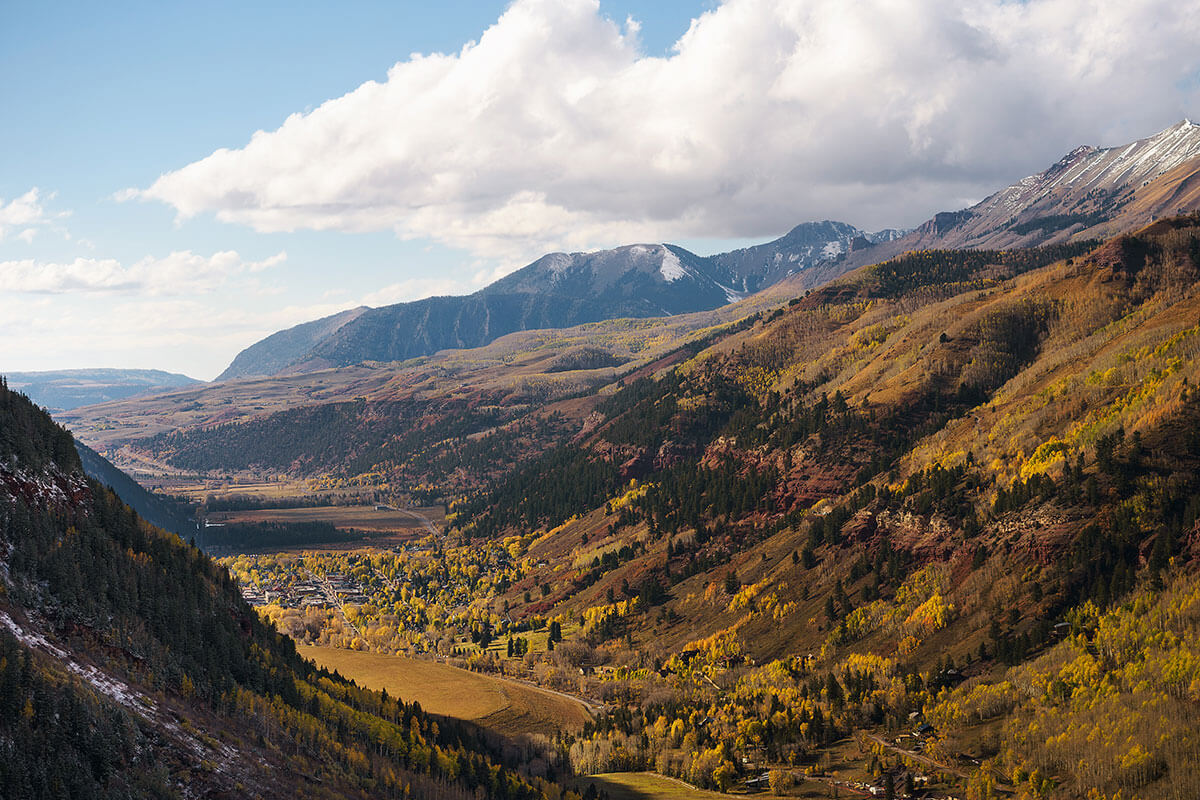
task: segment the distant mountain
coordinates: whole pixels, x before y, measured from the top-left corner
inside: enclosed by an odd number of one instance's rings
[[[1119,146],[1104,148],[1083,145],[1071,151],[1049,168],[997,192],[968,209],[940,213],[905,236],[851,254],[835,268],[855,267],[875,263],[911,250],[942,248],[1001,249],[1042,245],[1073,240],[1105,238],[1142,227],[1160,218],[1200,210],[1200,125],[1186,119],[1152,136]]]
[[[8,384],[13,390],[22,392],[35,402],[52,411],[63,411],[86,405],[150,394],[164,390],[195,385],[201,382],[184,375],[157,370],[113,369],[79,369],[70,370],[6,373]]]
[[[590,253],[551,253],[471,295],[436,297],[373,309],[359,308],[275,334],[242,351],[218,380],[309,371],[372,361],[399,361],[447,349],[478,347],[515,331],[564,327],[622,317],[653,317],[708,310],[733,302],[791,275],[809,287],[841,274],[845,270],[833,265],[841,255],[857,247],[897,237],[895,230],[870,235],[848,224],[828,221],[800,225],[780,239],[758,246],[707,257],[670,244],[638,244]]]
[[[272,334],[239,353],[232,363],[215,380],[221,381],[254,375],[274,374],[301,360],[316,344],[334,333],[343,326],[356,319],[369,309],[365,306],[348,310]]]
[[[808,287],[824,283],[844,273],[840,258],[847,253],[867,246],[897,240],[908,232],[890,228],[876,233],[866,233],[848,224],[834,221],[800,224],[784,236],[772,242],[732,251],[710,257],[714,263],[740,277],[739,287],[745,294],[759,291],[795,274],[804,273]]]

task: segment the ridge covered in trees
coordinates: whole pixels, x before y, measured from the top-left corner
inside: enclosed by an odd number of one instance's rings
[[[419,707],[359,687],[300,658],[291,640],[273,630],[243,601],[229,573],[192,546],[143,522],[108,489],[84,477],[70,437],[25,397],[0,386],[0,429],[6,457],[0,463],[0,546],[4,555],[0,612],[0,797],[176,797],[202,790],[211,796],[314,797],[384,796],[542,798],[551,785],[519,774],[480,730],[425,714]]]

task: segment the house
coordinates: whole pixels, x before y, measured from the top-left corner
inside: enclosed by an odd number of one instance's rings
[[[763,772],[761,774],[747,778],[743,783],[748,791],[762,791],[769,788],[769,772]]]

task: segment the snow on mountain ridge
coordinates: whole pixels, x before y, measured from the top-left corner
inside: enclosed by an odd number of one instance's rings
[[[688,275],[689,271],[683,266],[678,256],[669,249],[664,246],[662,259],[660,269],[661,276],[668,282],[674,282]]]
[[[1002,208],[1011,211],[1025,207],[1054,192],[1069,187],[1076,190],[1107,189],[1149,181],[1193,159],[1200,157],[1200,126],[1186,119],[1156,134],[1125,145],[1103,148],[1085,145],[1076,148],[1043,172],[1028,176],[995,194],[972,210],[976,213],[985,213]]]
[[[478,347],[512,331],[562,327],[620,317],[642,318],[709,310],[744,298],[789,277],[804,276],[793,282],[797,291],[817,285],[846,272],[845,256],[866,241],[891,240],[896,231],[868,234],[846,223],[827,220],[800,224],[775,241],[705,257],[677,245],[640,243],[589,252],[550,253],[469,295],[428,298],[361,311],[356,318],[334,326],[332,317],[272,335],[239,354],[222,378],[309,371],[370,361],[401,361],[445,349]]]

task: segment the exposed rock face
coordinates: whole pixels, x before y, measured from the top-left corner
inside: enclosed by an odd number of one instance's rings
[[[920,559],[947,559],[954,551],[957,545],[956,529],[939,517],[921,515],[906,511],[883,511],[876,515],[875,522],[881,532],[885,533],[895,549],[908,551]]]
[[[74,509],[90,496],[90,489],[83,475],[76,473],[66,473],[54,466],[38,472],[25,468],[7,466],[0,462],[0,485],[10,496],[28,506],[47,507],[63,511]]]

